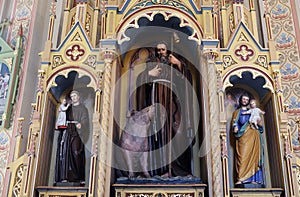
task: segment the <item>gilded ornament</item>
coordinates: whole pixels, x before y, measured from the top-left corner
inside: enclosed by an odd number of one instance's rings
[[[267,69],[268,68],[267,61],[267,57],[264,55],[259,55],[255,63],[256,64],[257,64]]]
[[[254,51],[249,47],[246,45],[240,45],[239,50],[238,48],[235,52],[235,55],[241,58],[242,61],[248,61],[250,58],[251,57],[254,55]]]
[[[15,176],[15,180],[14,182],[12,191],[14,196],[20,196],[21,192],[23,177],[24,170],[24,166],[22,163],[18,168],[16,173]]]
[[[87,13],[86,17],[85,26],[85,30],[88,36],[89,34],[90,36],[90,32],[91,20],[91,15]]]
[[[225,69],[235,64],[237,64],[237,62],[233,60],[234,59],[230,56],[232,55],[224,55],[223,57],[223,61],[224,67],[223,65],[224,69]]]
[[[88,56],[88,57],[84,63],[85,64],[93,68],[97,67],[96,66],[96,55],[92,55]]]
[[[229,16],[229,27],[231,32],[233,32],[235,27],[233,26],[235,26],[234,23],[234,16],[233,11]]]
[[[170,1],[166,0],[152,0],[152,3],[155,4],[166,4]]]
[[[245,35],[246,34],[242,33],[241,34],[238,40],[238,41],[242,41],[249,42],[249,41]]]
[[[80,35],[78,34],[80,33],[76,33],[72,40],[73,41],[82,41],[82,39]]]
[[[13,59],[13,58],[8,58],[4,59],[4,60],[9,68],[10,70],[12,65]]]
[[[85,53],[85,50],[80,47],[80,45],[76,44],[77,45],[72,45],[71,48],[69,48],[66,52],[67,57],[69,57],[72,61],[76,61],[80,59]]]
[[[52,68],[55,68],[60,66],[64,64],[65,64],[65,63],[61,55],[56,55],[58,56],[53,56],[52,66],[53,64]]]

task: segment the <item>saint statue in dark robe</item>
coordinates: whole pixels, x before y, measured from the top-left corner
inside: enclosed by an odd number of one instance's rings
[[[84,132],[89,132],[89,123],[88,110],[84,105],[79,102],[80,99],[78,91],[72,91],[70,95],[73,104],[69,106],[66,112],[66,128],[58,128],[59,132],[57,148],[56,162],[55,175],[55,182],[75,182],[81,185],[85,185],[85,154],[84,145],[81,137]]]
[[[183,176],[187,176],[192,175],[192,156],[193,126],[192,109],[193,105],[191,89],[188,87],[191,87],[192,78],[186,64],[174,55],[168,52],[166,43],[162,42],[157,44],[156,51],[156,58],[147,61],[145,70],[140,73],[137,79],[136,89],[137,110],[141,110],[153,104],[157,104],[153,126],[149,130],[149,163],[151,176],[159,175],[164,177]]]

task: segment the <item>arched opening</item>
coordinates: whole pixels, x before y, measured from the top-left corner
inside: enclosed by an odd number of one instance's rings
[[[229,169],[230,188],[239,187],[259,188],[261,187],[272,188],[276,187],[281,188],[283,187],[283,174],[281,169],[283,169],[282,164],[282,157],[278,146],[279,140],[278,125],[276,109],[275,95],[270,90],[262,87],[266,84],[266,79],[261,76],[257,76],[254,80],[251,71],[244,71],[240,77],[232,75],[229,80],[233,86],[226,89],[225,98],[225,105],[227,121],[227,128],[226,126],[228,141]],[[262,185],[249,183],[241,185],[237,185],[237,169],[235,157],[236,155],[236,141],[238,138],[234,136],[233,132],[232,123],[233,112],[238,108],[240,96],[245,92],[247,92],[251,99],[255,99],[258,107],[266,113],[262,117],[263,125],[263,132],[260,139],[262,166],[262,177],[263,181]]]
[[[67,72],[67,76],[57,75],[54,80],[57,86],[50,87],[46,94],[44,113],[42,124],[43,131],[43,137],[41,140],[41,148],[43,158],[39,158],[37,184],[43,186],[47,185],[50,186],[64,186],[89,185],[89,171],[91,155],[92,137],[93,127],[92,120],[94,108],[95,90],[89,86],[91,81],[91,77],[84,75],[79,77],[79,73],[75,71]],[[80,151],[81,151],[80,156],[81,167],[85,169],[80,169],[83,173],[84,180],[77,182],[77,177],[70,175],[70,172],[62,172],[68,169],[62,169],[61,165],[65,164],[67,168],[68,164],[69,158],[73,157],[71,152]],[[72,98],[73,90],[76,93],[78,101],[76,101]],[[76,126],[76,133],[72,127]],[[62,174],[68,174],[65,178]],[[63,113],[64,118],[60,118]],[[76,141],[76,146],[72,143]],[[78,160],[74,156],[73,160]],[[66,107],[62,110],[62,106]],[[80,127],[77,126],[79,122]],[[64,181],[60,179],[66,179]]]
[[[170,88],[176,96],[182,103],[181,109],[188,110],[191,115],[190,121],[194,124],[189,132],[185,127],[182,131],[186,138],[190,137],[191,141],[189,141],[180,154],[184,154],[189,151],[190,160],[186,160],[190,168],[189,175],[195,176],[194,180],[199,181],[202,174],[206,168],[204,162],[200,162],[198,152],[202,142],[203,136],[201,109],[201,100],[202,78],[199,69],[199,50],[198,43],[188,38],[193,34],[194,30],[187,26],[182,27],[180,19],[176,17],[170,17],[167,21],[162,14],[156,14],[151,21],[145,17],[141,17],[138,21],[139,28],[130,28],[125,31],[125,35],[131,39],[124,42],[120,45],[121,62],[120,75],[117,81],[117,98],[123,98],[116,101],[118,117],[114,117],[117,124],[114,135],[118,149],[122,146],[122,135],[128,123],[128,119],[132,110],[143,110],[145,106],[150,106],[155,99],[149,101],[150,96],[143,100],[139,100],[139,91],[140,85],[136,82],[140,79],[145,79],[143,75],[149,65],[147,62],[151,62],[155,66],[163,62],[157,59],[155,49],[162,40],[165,44],[167,50],[179,60],[183,62],[190,75],[190,81],[187,78],[184,74],[181,79],[175,77],[169,78],[167,83],[174,84],[174,89]],[[148,158],[147,165],[151,167],[148,170],[151,177],[163,175],[161,169],[167,166],[166,163],[152,168],[153,160],[168,160],[168,158],[159,157],[152,160],[151,155],[152,150],[158,151],[158,149],[151,149],[151,137],[156,144],[156,135],[147,135],[147,143],[149,143]],[[118,177],[124,177],[128,176],[128,163],[126,163],[126,157],[122,151],[115,150],[114,155],[118,155],[114,159],[116,176],[112,179],[116,181]],[[168,142],[172,141],[175,144],[176,133],[165,144],[159,147],[169,147]],[[170,153],[169,157],[173,157],[174,151],[167,148],[161,148],[167,150],[162,150]],[[148,132],[153,132],[153,121],[147,129]],[[179,81],[188,82],[183,86],[178,85]],[[153,116],[160,118],[165,115],[159,110],[159,116]],[[181,122],[186,121],[185,116],[181,114]],[[190,87],[191,94],[183,92]],[[191,96],[190,100],[185,100],[185,95]],[[176,174],[171,170],[172,175],[168,174],[169,178]],[[167,112],[169,108],[162,104],[164,108]],[[148,103],[140,108],[141,103]],[[170,64],[169,59],[165,64]],[[154,92],[153,97],[158,96]],[[166,122],[170,123],[172,121],[168,120]],[[158,128],[158,136],[160,131]],[[184,142],[184,137],[181,141]],[[156,170],[160,172],[153,172]],[[163,155],[163,153],[158,154]]]

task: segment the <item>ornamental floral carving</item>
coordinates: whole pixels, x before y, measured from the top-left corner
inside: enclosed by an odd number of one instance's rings
[[[224,69],[225,69],[235,64],[237,64],[237,62],[233,60],[232,56],[230,55],[224,55],[223,58],[223,65]]]
[[[88,58],[84,61],[84,65],[85,64],[93,68],[97,67],[96,66],[96,57],[97,59],[96,55],[92,55],[88,56]]]
[[[248,61],[250,58],[251,57],[254,55],[254,51],[251,49],[246,45],[242,45],[235,51],[235,55],[241,58],[242,61]]]
[[[80,45],[76,44],[77,45],[72,45],[66,52],[67,57],[73,61],[77,61],[78,60],[85,54],[85,50],[80,47]]]
[[[257,64],[267,69],[268,68],[267,61],[267,57],[264,55],[259,55],[255,63],[256,64]]]
[[[65,62],[62,57],[61,55],[55,55],[57,56],[53,56],[52,66],[53,64],[52,68],[55,68],[60,66],[64,64],[65,64]]]

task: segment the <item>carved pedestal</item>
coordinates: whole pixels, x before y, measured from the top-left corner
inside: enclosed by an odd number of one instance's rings
[[[38,197],[55,197],[85,197],[87,196],[88,188],[86,187],[55,187],[39,186],[41,187],[37,187],[36,189],[38,193]]]
[[[204,192],[206,185],[204,184],[114,184],[115,191],[116,197],[137,197],[141,196],[148,197],[204,197]]]
[[[283,189],[279,188],[269,188],[271,189],[265,188],[258,188],[254,189],[246,188],[233,188],[235,189],[231,189],[231,193],[232,197],[280,197],[283,191]]]

